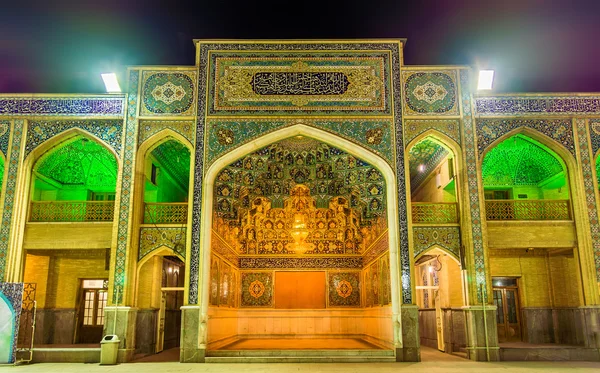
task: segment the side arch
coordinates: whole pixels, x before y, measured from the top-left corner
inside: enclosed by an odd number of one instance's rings
[[[157,248],[137,262],[136,267],[136,274],[134,288],[134,302],[133,304],[137,306],[139,297],[139,293],[140,273],[142,268],[148,261],[154,257],[159,256],[174,256],[180,259],[183,263],[187,263],[186,262],[185,258],[175,251],[168,247],[164,245],[158,248]]]

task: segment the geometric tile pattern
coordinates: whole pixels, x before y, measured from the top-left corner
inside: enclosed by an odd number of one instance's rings
[[[482,231],[482,216],[480,208],[483,204],[479,195],[479,185],[477,171],[477,154],[475,134],[475,127],[471,114],[471,98],[469,90],[470,85],[469,70],[461,70],[460,75],[463,110],[464,114],[463,123],[463,145],[465,149],[466,155],[465,161],[467,170],[468,194],[469,198],[469,207],[471,218],[471,226],[473,247],[475,274],[475,280],[477,291],[478,301],[482,302],[482,295],[479,289],[482,287],[487,290],[484,254],[484,249]]]
[[[421,134],[429,130],[434,130],[446,135],[455,141],[460,145],[461,144],[460,133],[460,129],[458,120],[405,120],[404,125],[404,135],[405,147],[415,138]]]
[[[478,153],[481,158],[485,151],[496,139],[513,130],[524,127],[533,129],[555,140],[575,156],[575,148],[571,121],[566,119],[559,120],[559,119],[538,120],[534,119],[479,119],[476,124]]]
[[[332,268],[330,269],[356,268],[360,269],[363,265],[363,261],[361,257],[293,257],[287,258],[283,257],[239,257],[239,267],[242,269],[322,269]]]
[[[151,252],[164,246],[171,249],[185,259],[186,254],[185,247],[186,227],[177,228],[169,227],[142,227],[140,230],[140,238],[138,260],[140,260]]]
[[[142,87],[143,95],[143,104],[141,108],[141,115],[193,115],[194,89],[194,82],[196,79],[196,75],[194,71],[187,71],[169,72],[143,71],[143,78]]]
[[[10,235],[13,226],[12,222],[18,170],[20,165],[21,154],[21,142],[24,129],[24,120],[19,119],[14,121],[13,126],[13,137],[9,149],[8,159],[5,166],[7,175],[6,180],[6,185],[4,189],[5,193],[0,198],[0,203],[3,199],[0,233],[0,282],[5,279],[6,261],[8,252]]]
[[[403,71],[403,85],[405,101],[404,110],[405,115],[458,115],[456,73],[453,69],[448,71]]]
[[[591,234],[596,270],[597,280],[600,281],[600,226],[597,196],[597,192],[594,187],[592,167],[592,162],[589,150],[585,119],[578,118],[576,121],[576,127],[580,150],[580,159],[584,180],[584,185],[586,196],[586,204],[590,226]]]
[[[146,120],[140,121],[138,137],[138,147],[149,138],[154,135],[165,129],[169,129],[179,134],[194,144],[194,126],[193,121],[182,121],[152,120]]]
[[[10,133],[10,121],[2,120],[0,122],[0,151],[6,158],[8,149]]]
[[[460,236],[460,231],[459,227],[413,227],[414,253],[414,257],[417,258],[422,253],[432,247],[438,246],[450,252],[458,259],[460,256],[460,247],[461,243]]]
[[[598,119],[590,119],[589,122],[589,131],[592,149],[592,157],[596,157],[597,156],[600,149],[600,120]]]
[[[115,258],[115,265],[113,295],[113,300],[114,304],[121,304],[125,282],[126,268],[127,247],[129,242],[130,221],[130,214],[132,206],[133,182],[132,184],[134,170],[137,133],[138,90],[139,78],[140,74],[139,70],[130,70],[129,83],[128,101],[125,132],[123,162],[120,187],[121,195],[118,212],[118,219],[117,244]]]
[[[241,307],[271,307],[273,304],[273,272],[241,272]]]
[[[329,307],[361,307],[360,282],[360,272],[328,272],[328,280],[329,292],[328,303]]]
[[[508,115],[514,116],[527,115],[545,116],[587,114],[600,114],[600,99],[596,96],[555,96],[517,97],[503,96],[501,97],[481,97],[475,98],[475,108],[477,116]]]
[[[20,318],[22,309],[24,284],[22,283],[0,283],[0,302],[6,302],[11,309],[13,323],[12,338],[9,342],[10,344],[9,351],[12,350],[8,360],[1,363],[14,363],[16,358],[17,348],[17,341],[19,340]],[[7,342],[6,340],[2,340],[3,344]],[[5,328],[6,324],[1,326]]]
[[[121,155],[123,124],[123,120],[71,120],[49,121],[42,121],[34,120],[29,123],[24,157],[28,155],[38,146],[47,140],[63,132],[76,127],[85,133],[90,133],[103,141],[111,147],[117,154]]]
[[[46,97],[32,98],[4,97],[0,98],[0,115],[32,115],[55,116],[77,116],[81,115],[100,116],[122,116],[125,102],[125,97],[95,97],[91,96],[74,98],[64,97]]]
[[[297,124],[303,124],[323,130],[340,136],[354,143],[371,151],[386,160],[389,164],[393,166],[394,150],[392,138],[393,128],[390,120],[374,120],[364,119],[360,120],[338,119],[250,119],[208,119],[207,130],[206,166],[208,167],[222,155],[238,147],[273,131]]]

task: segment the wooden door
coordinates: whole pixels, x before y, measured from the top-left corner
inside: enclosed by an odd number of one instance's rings
[[[508,342],[521,341],[520,314],[518,299],[518,289],[515,287],[503,287],[501,288],[494,288],[493,291],[494,303],[497,308],[497,325],[499,342]]]
[[[104,322],[104,307],[106,306],[107,298],[107,290],[103,289],[83,289],[82,299],[81,303],[79,334],[79,343],[100,343],[102,338]]]
[[[166,304],[166,292],[162,290],[161,295],[161,303],[159,312],[157,320],[158,325],[157,325],[156,352],[157,353],[163,351],[164,345],[164,330],[165,326]]]

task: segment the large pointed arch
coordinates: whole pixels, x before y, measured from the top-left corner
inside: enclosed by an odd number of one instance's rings
[[[400,242],[400,234],[398,213],[398,196],[396,176],[389,164],[382,158],[334,134],[302,124],[296,125],[271,132],[249,143],[244,144],[219,158],[209,167],[204,176],[202,182],[201,217],[199,232],[200,237],[199,260],[198,286],[201,290],[199,302],[202,321],[206,319],[209,303],[209,283],[212,223],[213,216],[210,212],[213,208],[214,183],[218,173],[231,163],[261,148],[278,141],[295,136],[306,136],[330,144],[334,144],[338,148],[369,163],[383,174],[386,185],[386,205],[390,213],[386,214],[389,231],[389,246],[392,298],[392,308],[394,327],[394,342],[398,349],[402,346],[402,339],[400,315],[401,291],[403,286],[410,288],[410,284],[401,284],[400,273],[401,253],[399,252]],[[206,341],[201,337],[200,348],[205,348]],[[191,243],[191,234],[188,234],[188,244]],[[190,272],[190,279],[194,278]],[[187,257],[193,258],[194,254]],[[405,259],[408,260],[408,252]]]

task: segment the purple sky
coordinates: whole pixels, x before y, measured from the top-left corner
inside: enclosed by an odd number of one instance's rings
[[[213,0],[184,3],[173,1],[82,0],[75,2],[55,1],[3,0],[16,5],[2,5],[0,13],[0,92],[71,92],[92,93],[104,90],[98,73],[110,70],[124,71],[124,65],[190,65],[194,63],[193,38],[287,39],[346,38],[408,38],[404,63],[429,65],[450,64],[478,65],[496,69],[496,92],[600,92],[600,0],[571,0],[555,1],[533,0],[478,0],[436,1],[431,0],[393,1],[298,1],[282,0],[270,2]]]

